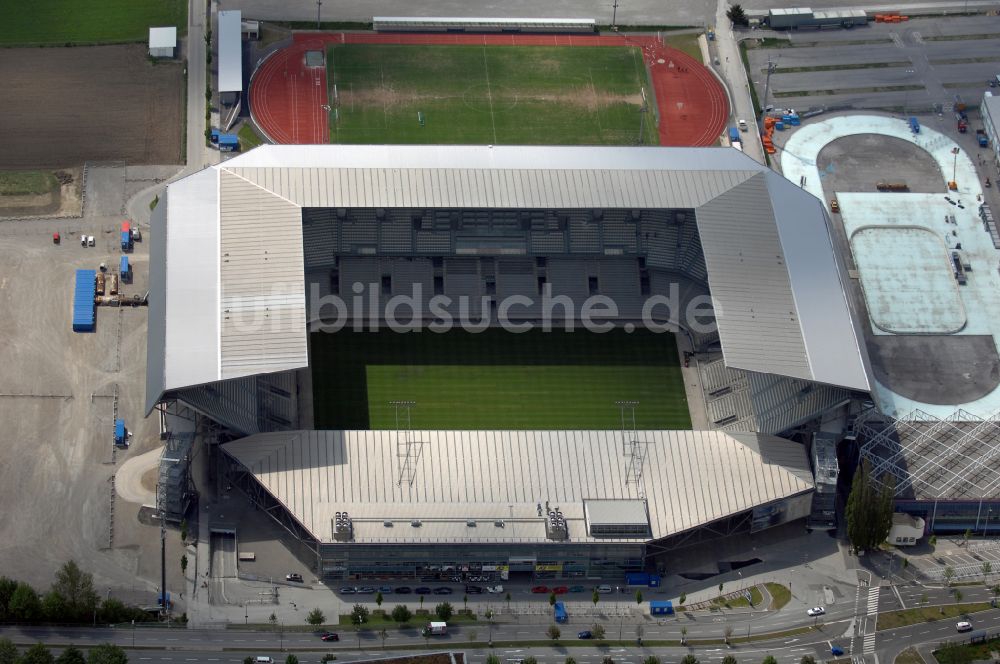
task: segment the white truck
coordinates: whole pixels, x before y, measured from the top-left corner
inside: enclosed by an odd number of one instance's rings
[[[447,634],[447,622],[430,622],[425,629],[428,634],[433,635],[442,635]]]

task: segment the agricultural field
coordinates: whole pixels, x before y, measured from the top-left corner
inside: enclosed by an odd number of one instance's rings
[[[183,124],[183,65],[179,63],[150,64],[143,44],[72,48],[21,48],[0,50],[0,78],[4,83],[5,102],[0,107],[0,121],[4,134],[4,148],[0,153],[0,169],[33,169],[62,168],[81,165],[86,161],[126,161],[131,164],[181,164],[181,136]]]
[[[605,334],[532,331],[518,334],[492,328],[479,334],[456,330],[441,335],[428,331],[407,334],[342,331],[334,334],[315,333],[310,338],[315,421],[317,429],[395,429],[395,412],[389,401],[410,400],[417,402],[411,413],[413,428],[425,429],[619,429],[620,413],[615,400],[637,400],[636,423],[639,429],[689,429],[691,424],[673,335],[639,331],[627,334],[619,329]]]
[[[84,4],[77,0],[40,0],[17,3],[16,11],[6,11],[0,26],[0,46],[27,46],[57,44],[100,44],[134,42],[145,42],[148,38],[148,28],[155,26],[177,26],[179,34],[185,33],[187,22],[187,2],[183,0],[90,0]]]
[[[337,44],[327,47],[327,77],[332,110],[330,114],[330,141],[335,143],[466,144],[552,144],[607,145],[659,144],[651,89],[640,50],[632,47],[579,47]],[[643,112],[643,90],[647,96],[648,111]]]

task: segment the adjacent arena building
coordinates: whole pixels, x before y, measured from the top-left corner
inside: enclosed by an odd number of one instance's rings
[[[815,482],[804,442],[825,426],[843,427],[847,404],[868,398],[870,367],[822,203],[781,176],[733,149],[449,146],[264,146],[171,184],[153,215],[147,389],[147,409],[194,414],[229,481],[310,548],[321,578],[414,577],[458,572],[489,576],[621,578],[624,573],[663,565],[668,551],[711,537],[758,530],[811,515]],[[542,326],[550,315],[541,299],[547,295],[570,303],[554,313],[559,327],[587,328],[586,301],[613,302],[617,312],[603,320],[627,331],[656,324],[675,332],[680,354],[697,359],[684,378],[696,386],[695,430],[643,430],[635,426],[635,404],[621,403],[621,427],[605,430],[430,430],[411,425],[411,403],[395,403],[400,424],[393,430],[314,430],[315,414],[326,406],[312,391],[310,332],[332,323],[357,330],[384,328],[391,320],[381,298],[407,297],[419,327],[430,328],[443,318]]]

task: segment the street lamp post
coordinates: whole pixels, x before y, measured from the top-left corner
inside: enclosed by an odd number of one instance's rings
[[[990,518],[992,513],[992,508],[988,508],[988,511],[984,526],[983,535],[984,537],[987,536],[988,524]]]
[[[618,0],[614,0],[613,7],[612,30],[617,31],[616,19],[616,15],[618,6]]]
[[[321,12],[322,0],[317,0],[317,30],[319,30],[321,26]]]

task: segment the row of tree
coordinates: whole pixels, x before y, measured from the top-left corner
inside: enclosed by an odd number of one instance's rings
[[[134,621],[141,622],[155,620],[154,616],[137,608],[128,606],[111,597],[101,602],[94,588],[92,575],[81,570],[72,559],[60,568],[53,583],[47,592],[41,593],[27,583],[0,576],[0,621],[30,623],[46,622],[59,623],[87,623],[91,622],[114,623]]]
[[[72,645],[64,649],[61,654],[57,657],[52,654],[48,647],[41,643],[30,646],[22,652],[7,638],[1,638],[0,643],[0,664],[128,664],[128,659],[124,651],[121,647],[111,644],[104,644],[90,648],[86,656],[82,651]]]
[[[846,507],[847,527],[847,535],[855,554],[878,549],[888,536],[892,525],[893,501],[895,490],[895,477],[889,473],[884,473],[881,478],[881,488],[875,483],[869,461],[865,458],[855,473]]]

